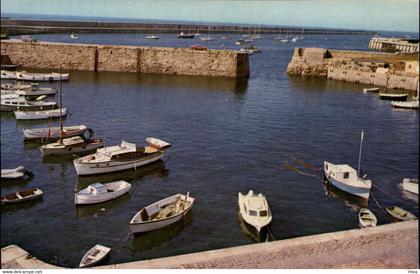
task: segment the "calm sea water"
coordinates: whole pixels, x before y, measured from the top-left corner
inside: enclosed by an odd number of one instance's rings
[[[285,70],[295,47],[317,47],[365,50],[370,36],[305,36],[305,40],[295,43],[281,44],[266,34],[264,39],[255,42],[263,51],[250,57],[251,78],[239,80],[220,78],[124,73],[71,71],[70,81],[63,84],[63,101],[70,114],[65,120],[66,125],[85,124],[93,128],[97,137],[105,137],[107,145],[115,145],[124,140],[142,145],[149,136],[161,138],[173,144],[161,161],[139,169],[105,175],[78,178],[69,157],[43,159],[35,143],[23,143],[22,129],[47,126],[45,122],[17,122],[11,114],[1,114],[1,168],[13,168],[22,164],[36,175],[31,181],[20,184],[2,184],[2,194],[39,186],[45,193],[41,201],[13,207],[1,207],[1,247],[15,243],[43,261],[74,268],[87,250],[97,243],[114,248],[106,263],[118,263],[255,243],[240,226],[237,209],[237,193],[252,190],[266,194],[273,213],[271,231],[275,239],[281,239],[358,228],[358,208],[366,205],[342,193],[326,188],[321,179],[323,160],[357,166],[361,130],[365,131],[362,169],[373,181],[372,195],[367,206],[375,213],[380,224],[392,222],[378,206],[398,205],[418,215],[418,199],[402,191],[401,182],[404,177],[418,177],[419,152],[419,115],[417,111],[402,111],[391,108],[388,102],[379,100],[374,93],[362,94],[362,85],[319,79],[286,76]],[[129,232],[128,222],[137,211],[147,205],[170,195],[188,192],[197,200],[187,220],[165,229],[133,237]],[[161,35],[159,40],[145,40],[141,34],[80,34],[78,40],[72,41],[68,35],[38,35],[39,40],[83,43],[172,46],[183,47],[200,41],[176,39],[173,34]],[[104,204],[81,207],[74,206],[74,191],[97,181],[104,183],[119,179],[128,180],[135,187],[131,194]],[[233,42],[240,36],[232,36],[227,40],[221,40],[219,34],[216,40],[205,44],[212,48],[237,49]]]

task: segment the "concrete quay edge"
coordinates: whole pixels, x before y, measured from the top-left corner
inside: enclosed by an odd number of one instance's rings
[[[407,248],[413,247],[417,249],[411,252],[416,252],[417,259],[416,263],[402,264],[403,268],[409,266],[418,269],[418,220],[411,221],[383,225],[372,228],[355,229],[294,238],[264,243],[254,244],[188,254],[162,258],[99,266],[94,268],[103,269],[136,269],[143,268],[156,269],[179,268],[202,268],[203,264],[205,268],[226,268],[211,262],[219,260],[249,256],[253,254],[270,257],[271,254],[294,249],[305,249],[315,246],[319,246],[323,244],[333,244],[343,242],[350,240],[357,241],[364,241],[367,237],[376,236],[379,243],[382,239],[381,235],[396,233],[400,234],[409,235],[410,241],[414,244]],[[32,256],[26,251],[15,245],[11,245],[1,249],[1,264],[2,268],[18,269],[23,268],[39,269],[60,268],[60,267],[43,262]],[[383,268],[384,264],[371,265],[358,262],[352,262],[345,264],[337,264],[337,268],[363,268],[368,267]],[[387,246],[385,250],[381,250],[382,254],[387,254],[388,251],[395,255],[395,245]],[[301,268],[301,265],[284,265],[283,263],[282,268]],[[315,265],[310,263],[306,268],[324,268],[323,265]],[[242,268],[245,266],[232,264],[228,268]],[[400,253],[402,257],[406,255],[404,252],[406,248],[404,245]],[[245,268],[262,267],[258,265],[246,265]],[[401,268],[401,264],[395,267]],[[346,251],[346,247],[342,250]]]

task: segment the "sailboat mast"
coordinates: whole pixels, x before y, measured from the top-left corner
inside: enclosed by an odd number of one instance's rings
[[[364,135],[364,131],[362,129],[361,136],[360,145],[359,154],[358,169],[357,173],[357,177],[360,178],[360,172],[361,162],[362,148]]]
[[[64,143],[63,142],[63,129],[62,112],[62,89],[61,72],[61,66],[60,64],[59,73],[60,77],[59,82],[59,88],[60,102],[59,106],[60,110],[60,144]]]

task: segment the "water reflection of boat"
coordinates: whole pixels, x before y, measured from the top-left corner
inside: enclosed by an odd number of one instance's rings
[[[240,229],[243,234],[251,241],[264,242],[266,241],[268,234],[268,230],[269,226],[267,226],[263,228],[259,232],[252,226],[246,223],[242,216],[241,215],[238,210],[238,212]]]
[[[119,208],[130,200],[130,193],[127,194],[129,195],[124,195],[120,197],[117,199],[112,200],[99,204],[95,204],[83,206],[76,206],[75,209],[75,214],[76,218],[81,218],[96,217],[100,215],[106,214],[110,211],[115,208]]]
[[[159,161],[143,167],[143,168],[135,170],[127,170],[113,173],[91,176],[87,177],[79,176],[77,179],[76,190],[80,190],[96,182],[107,182],[119,180],[124,180],[129,182],[135,180],[139,179],[146,176],[154,176],[163,177],[167,176],[169,171],[166,169],[163,161],[159,160]]]
[[[326,195],[331,197],[338,198],[344,200],[345,204],[350,207],[356,211],[360,211],[360,208],[368,207],[368,200],[359,197],[354,195],[348,194],[349,193],[343,191],[331,184],[327,183],[325,184],[326,190]]]
[[[138,235],[138,236],[134,235],[132,242],[131,249],[136,250],[149,250],[155,248],[172,239],[179,235],[185,226],[189,225],[193,219],[193,211],[189,211],[181,220],[175,223],[161,229],[147,232]]]

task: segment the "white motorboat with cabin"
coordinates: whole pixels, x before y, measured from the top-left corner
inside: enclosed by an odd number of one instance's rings
[[[111,146],[97,149],[96,153],[75,159],[73,162],[78,175],[85,175],[98,174],[118,171],[135,168],[154,162],[162,158],[164,154],[164,151],[148,146],[138,148],[135,144],[123,141],[120,145]]]
[[[79,265],[80,268],[93,266],[101,261],[108,255],[111,250],[111,248],[97,244],[92,248],[83,256]]]
[[[255,195],[253,191],[249,190],[248,194],[244,195],[240,191],[238,194],[238,198],[239,212],[245,222],[250,225],[256,229],[258,233],[272,221],[272,214],[266,198],[262,193]]]
[[[66,74],[51,72],[53,73],[36,73],[20,72],[16,72],[16,78],[17,80],[28,81],[54,81],[65,80],[69,80],[69,73],[64,73]]]
[[[359,212],[359,225],[361,228],[370,227],[375,227],[377,224],[377,219],[375,215],[370,210],[366,208],[362,208]]]
[[[70,36],[72,39],[77,39],[78,37],[79,36],[75,33],[71,33]]]
[[[32,173],[26,170],[23,166],[19,166],[19,167],[12,169],[1,169],[1,179],[21,179],[25,177],[26,175],[30,176],[34,175]]]
[[[386,209],[387,213],[397,220],[400,221],[405,221],[414,220],[418,218],[413,214],[409,212],[408,211],[396,206],[387,206]]]
[[[57,103],[55,102],[50,102],[42,100],[36,101],[31,101],[27,100],[23,97],[16,94],[9,94],[7,95],[1,95],[1,101],[0,110],[3,112],[20,110],[25,111],[25,110],[29,111],[40,110],[49,110],[57,108]]]
[[[359,197],[363,198],[367,200],[370,194],[370,190],[372,186],[372,181],[364,177],[361,178],[359,175],[360,171],[361,158],[362,150],[363,138],[364,134],[362,130],[361,137],[358,168],[357,172],[354,168],[346,164],[338,165],[330,163],[331,162],[324,161],[324,173],[326,180],[334,186],[343,191]]]
[[[131,184],[123,180],[119,180],[114,182],[102,184],[103,183],[95,183],[90,185],[86,188],[81,190],[75,194],[75,204],[78,205],[95,204],[105,202],[110,200],[115,199],[129,192],[132,186]]]
[[[403,188],[404,190],[418,195],[419,190],[418,179],[403,178]]]
[[[29,189],[9,194],[6,195],[1,197],[1,204],[7,204],[18,203],[35,199],[41,197],[43,194],[42,190],[38,188],[33,188],[35,189]]]
[[[46,110],[32,111],[19,111],[21,110],[14,111],[14,113],[16,120],[37,120],[55,118],[65,117],[67,115],[66,110],[66,108],[63,108],[59,109]]]
[[[189,192],[187,195],[180,194],[176,194],[161,200],[143,208],[132,218],[129,224],[130,229],[133,234],[138,233],[150,231],[162,228],[175,223],[180,220],[189,212],[193,205],[195,198],[189,196]]]
[[[104,140],[100,138],[83,138],[80,136],[73,136],[75,137],[64,138],[61,140],[48,144],[40,146],[40,149],[42,156],[47,156],[60,155],[81,153],[93,150],[100,148],[104,146]]]
[[[48,139],[58,139],[62,135],[63,138],[65,138],[84,134],[87,131],[89,131],[89,137],[93,137],[93,130],[84,125],[78,125],[74,126],[67,126],[63,127],[62,132],[60,127],[35,128],[31,129],[24,129],[23,132],[25,140]]]

